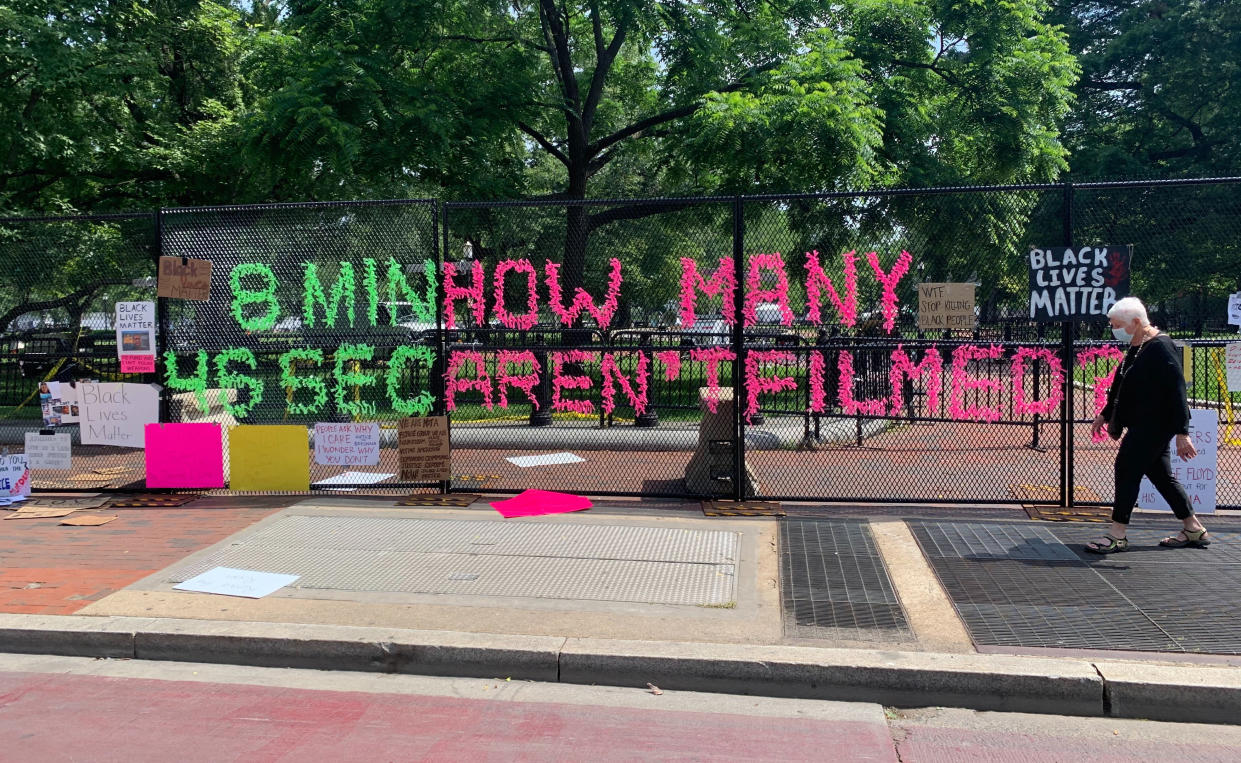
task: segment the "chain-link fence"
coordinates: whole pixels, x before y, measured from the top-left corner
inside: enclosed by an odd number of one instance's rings
[[[144,461],[142,450],[83,443],[79,381],[112,381],[157,382],[156,374],[120,374],[116,341],[114,305],[119,301],[154,299],[155,291],[156,226],[154,214],[0,219],[0,271],[6,275],[0,285],[0,427],[4,447],[15,453],[24,450],[27,435],[44,431],[68,432],[71,442],[71,468],[33,471],[35,489],[96,489],[143,485]]]
[[[7,296],[5,402],[14,432],[39,408],[27,399],[41,380],[98,377],[115,371],[115,345],[107,326],[88,331],[117,299],[149,298],[155,253],[213,261],[210,301],[159,300],[163,420],[305,425],[321,421],[379,421],[384,432],[380,472],[396,473],[394,424],[399,416],[447,413],[452,421],[452,490],[508,492],[531,488],[610,494],[851,500],[1061,503],[1110,501],[1113,443],[1092,443],[1088,429],[1119,356],[1104,320],[1045,322],[1031,320],[1028,256],[1030,248],[1123,246],[1132,253],[1131,290],[1150,304],[1152,320],[1184,345],[1192,407],[1213,409],[1219,417],[1218,497],[1220,505],[1241,505],[1240,438],[1224,347],[1236,328],[1224,324],[1227,296],[1241,288],[1237,180],[906,190],[775,197],[521,202],[365,202],[165,210],[152,217],[3,221],[3,253],[16,277]],[[80,326],[37,367],[24,336],[43,328]],[[37,487],[72,485],[72,476],[95,473],[97,454],[75,448],[72,474],[35,476]],[[141,457],[116,448],[128,471],[106,485],[141,484]],[[939,283],[971,291],[939,302],[951,316],[928,320]],[[66,300],[50,318],[37,301]],[[341,470],[314,465],[314,481]]]

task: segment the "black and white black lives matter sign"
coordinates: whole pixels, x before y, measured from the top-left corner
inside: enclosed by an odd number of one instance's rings
[[[1111,306],[1121,298],[1129,294],[1132,249],[1128,246],[1085,246],[1069,247],[1031,248],[1029,255],[1030,319],[1042,321],[1076,320],[1104,317]]]

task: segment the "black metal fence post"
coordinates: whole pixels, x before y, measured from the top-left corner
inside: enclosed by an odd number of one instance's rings
[[[739,501],[745,500],[747,478],[745,452],[746,428],[743,407],[746,392],[744,374],[746,349],[744,323],[745,238],[744,202],[742,197],[736,196],[733,203],[733,249],[735,288],[732,296],[734,320],[732,338],[734,348],[733,379],[733,403],[735,439],[734,448],[734,500]]]
[[[1074,487],[1075,483],[1074,464],[1074,389],[1072,384],[1073,374],[1074,346],[1077,325],[1075,321],[1067,321],[1062,324],[1061,362],[1066,374],[1067,389],[1062,402],[1061,411],[1061,506],[1068,508],[1074,505]],[[1062,204],[1063,208],[1062,230],[1064,245],[1070,247],[1074,245],[1073,238],[1074,219],[1073,215],[1074,191],[1072,182],[1065,182],[1063,186]]]

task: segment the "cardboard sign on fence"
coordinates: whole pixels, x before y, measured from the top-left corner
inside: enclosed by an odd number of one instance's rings
[[[158,296],[164,298],[198,301],[208,301],[210,297],[212,262],[208,260],[164,256],[159,259]]]
[[[45,470],[66,470],[71,468],[72,445],[70,433],[64,432],[54,433],[29,432],[25,434],[25,450],[30,468]]]
[[[1188,461],[1181,460],[1176,454],[1175,436],[1171,439],[1170,447],[1173,473],[1185,488],[1194,511],[1198,514],[1212,514],[1216,511],[1217,497],[1218,442],[1218,414],[1214,409],[1191,409],[1190,435],[1198,454]],[[1145,509],[1170,512],[1171,508],[1154,487],[1148,478],[1143,477],[1141,484],[1137,506]]]
[[[398,445],[400,480],[404,482],[431,482],[451,479],[451,451],[447,417],[409,417],[400,419],[398,433]]]
[[[976,321],[975,308],[975,283],[924,283],[918,285],[918,330],[973,330]]]

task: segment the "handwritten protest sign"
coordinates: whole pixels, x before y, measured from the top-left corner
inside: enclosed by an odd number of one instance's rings
[[[31,489],[31,478],[27,456],[24,454],[0,455],[0,505],[4,505],[17,500],[21,500],[30,495]]]
[[[1029,254],[1029,317],[1041,321],[1075,320],[1104,317],[1111,306],[1129,293],[1131,248],[1126,246],[1097,246],[1032,248]]]
[[[938,330],[973,329],[975,322],[975,285],[971,283],[924,283],[918,285],[918,330]]]
[[[116,307],[116,335],[117,351],[122,373],[149,373],[155,371],[155,304],[151,302],[117,302]]]
[[[1229,392],[1235,392],[1241,391],[1241,342],[1231,342],[1226,345],[1225,352],[1225,361],[1226,383]]]
[[[103,383],[81,382],[78,386],[81,404],[81,442],[85,445],[96,444],[140,448],[146,447],[144,429],[147,424],[158,421],[159,397],[157,389],[151,385],[107,382]]]
[[[400,480],[407,482],[429,482],[451,479],[451,452],[447,417],[409,417],[400,419],[398,433],[398,451]]]
[[[66,432],[52,433],[26,432],[25,437],[25,452],[31,469],[57,469],[62,470],[71,468],[71,435]]]
[[[378,423],[372,422],[335,423],[321,422],[315,424],[314,435],[314,447],[315,463],[323,465],[377,465],[379,461],[380,436]]]
[[[210,297],[212,262],[207,260],[177,257],[160,257],[158,279],[158,297],[198,301],[208,301]]]
[[[1216,411],[1208,409],[1191,409],[1190,435],[1198,454],[1188,461],[1182,461],[1176,454],[1175,437],[1171,440],[1172,472],[1185,488],[1195,513],[1202,514],[1214,513],[1216,506],[1218,439],[1218,416]],[[1143,476],[1137,506],[1146,509],[1171,512],[1171,508],[1154,487],[1148,478]]]
[[[218,423],[152,423],[145,426],[146,450],[146,483],[148,488],[177,488],[196,489],[219,488],[224,487],[222,429]]]
[[[1237,292],[1229,295],[1227,307],[1227,323],[1241,327],[1241,292]]]

